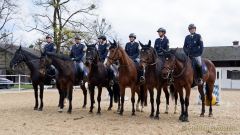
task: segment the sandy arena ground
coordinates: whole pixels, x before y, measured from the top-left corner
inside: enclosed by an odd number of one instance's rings
[[[36,135],[40,134],[51,135],[73,134],[82,135],[110,135],[114,134],[123,135],[127,134],[136,135],[144,134],[157,135],[194,134],[211,134],[215,135],[220,134],[240,134],[240,91],[226,90],[221,92],[222,101],[220,106],[213,106],[213,117],[207,117],[208,113],[208,106],[206,109],[206,114],[204,118],[199,117],[201,106],[196,104],[197,91],[193,90],[191,94],[191,98],[189,110],[189,118],[190,122],[186,123],[183,123],[178,120],[180,110],[180,106],[178,106],[178,114],[173,114],[174,101],[170,101],[170,107],[169,114],[164,114],[165,108],[165,98],[163,93],[161,97],[160,112],[161,110],[160,119],[161,120],[149,119],[150,103],[144,108],[144,112],[137,112],[135,116],[131,116],[131,104],[130,100],[125,102],[125,111],[123,116],[119,116],[116,112],[117,104],[114,104],[113,111],[107,111],[107,109],[109,102],[106,98],[106,90],[103,90],[101,106],[102,106],[102,115],[96,115],[96,108],[94,108],[94,113],[89,115],[89,99],[86,110],[81,108],[83,101],[82,91],[78,90],[74,91],[73,100],[73,110],[72,114],[66,114],[66,107],[63,113],[57,113],[58,96],[58,92],[54,90],[44,92],[44,110],[41,112],[33,110],[34,102],[34,97],[32,91],[17,93],[19,92],[9,93],[0,92],[0,135]],[[126,96],[130,97],[129,89]]]

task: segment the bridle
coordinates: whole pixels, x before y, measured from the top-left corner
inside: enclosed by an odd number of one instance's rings
[[[116,55],[119,48],[118,45],[114,52],[113,57],[109,57],[109,56],[106,57],[112,61],[108,61],[111,63],[109,64],[112,64],[116,61],[120,59],[121,58],[115,58]]]

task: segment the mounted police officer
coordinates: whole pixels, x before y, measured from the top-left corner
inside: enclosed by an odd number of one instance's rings
[[[49,33],[46,37],[46,41],[47,43],[44,47],[44,54],[47,52],[55,52],[54,46],[56,45],[52,42],[52,37]]]
[[[85,52],[85,46],[79,42],[81,42],[81,39],[79,35],[76,35],[75,38],[75,43],[72,47],[70,53],[70,58],[77,63],[78,63],[81,69],[82,72],[83,70],[84,74],[84,78],[86,78],[88,73],[87,69],[84,65],[83,63],[83,59]]]
[[[98,51],[100,58],[100,60],[103,64],[106,58],[107,58],[109,45],[107,43],[107,39],[105,35],[100,35],[98,38]],[[110,85],[113,85],[114,83],[114,71],[111,66],[109,69],[108,67],[108,74],[110,78]]]
[[[55,47],[55,45],[52,40],[52,37],[49,33],[46,37],[46,41],[47,43],[48,44],[44,45],[43,55],[42,53],[43,57],[47,52],[51,52],[55,53],[56,51],[54,47]],[[56,68],[52,65],[48,65],[47,67],[46,65],[47,71],[47,76],[51,76],[52,77],[56,75]]]
[[[140,62],[139,55],[139,45],[136,41],[135,43],[136,37],[137,36],[133,33],[132,32],[129,36],[129,38],[130,42],[127,43],[125,47],[125,50],[129,57],[134,61],[136,65],[139,65],[139,60]],[[138,73],[140,77],[140,81],[144,81],[143,71],[141,71]]]
[[[193,60],[196,62],[196,67],[198,82],[200,84],[202,84],[202,63],[201,56],[203,52],[203,42],[201,36],[201,35],[196,33],[196,26],[194,24],[190,24],[188,27],[190,34],[186,36],[184,43],[184,45],[183,49],[186,55],[187,55]]]
[[[159,35],[159,39],[158,37],[155,41],[154,48],[156,51],[158,55],[159,56],[163,56],[163,50],[168,51],[169,47],[169,41],[167,37],[165,35],[166,33],[166,29],[163,28],[159,28],[157,31]]]

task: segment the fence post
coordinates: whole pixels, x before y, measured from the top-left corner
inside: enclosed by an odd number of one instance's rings
[[[20,85],[21,81],[20,78],[21,80],[21,75],[19,73],[18,81],[19,85],[18,83],[19,87],[19,93],[21,89],[21,83]]]

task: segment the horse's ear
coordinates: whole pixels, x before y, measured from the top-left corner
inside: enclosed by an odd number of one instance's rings
[[[150,48],[151,44],[151,40],[149,40],[148,45]]]
[[[113,42],[114,40],[114,45],[117,45],[117,43],[114,39]]]
[[[143,47],[145,46],[139,41],[140,46]]]
[[[109,40],[110,45],[113,45],[113,43]]]

